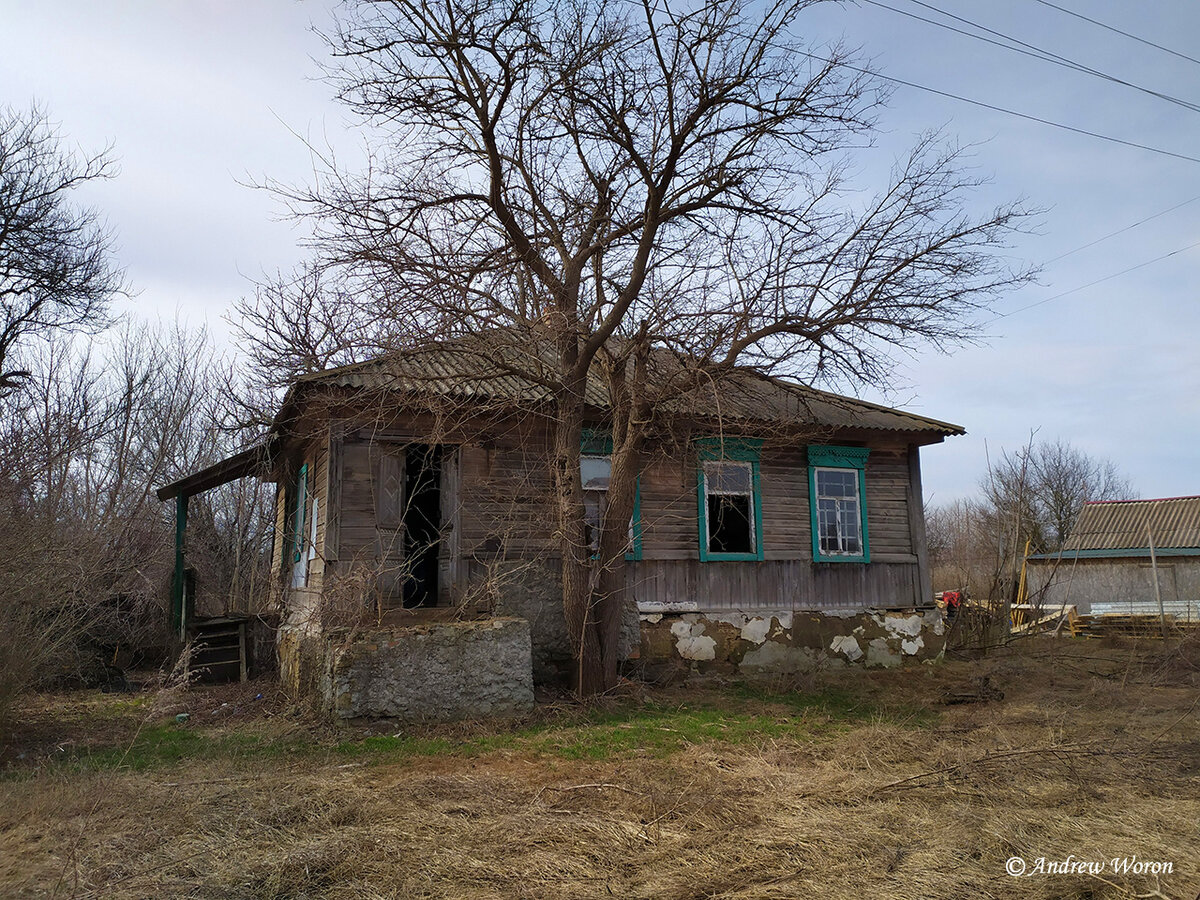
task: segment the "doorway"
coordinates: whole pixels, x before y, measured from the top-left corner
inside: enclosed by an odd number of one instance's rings
[[[412,444],[407,447],[405,473],[405,505],[403,518],[404,550],[407,571],[403,586],[403,608],[414,608],[437,605],[439,583],[439,546],[441,538],[441,475],[443,454],[441,445]]]

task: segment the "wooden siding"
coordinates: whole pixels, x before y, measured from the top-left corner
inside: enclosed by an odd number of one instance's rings
[[[907,449],[873,449],[867,460],[865,484],[868,520],[868,533],[872,557],[914,553],[909,517],[910,476]]]
[[[919,462],[904,445],[872,446],[865,473],[871,563],[813,563],[807,458],[804,446],[765,448],[760,461],[764,562],[699,562],[697,459],[650,459],[642,471],[640,486],[643,561],[628,566],[629,587],[638,599],[657,603],[695,603],[702,609],[765,607],[818,610],[919,605],[924,598],[919,560],[923,520],[919,509]],[[323,430],[308,444],[314,494],[321,498],[317,554],[309,585],[319,587],[325,570],[346,571],[353,561],[401,563],[403,550],[401,529],[380,524],[380,459],[403,454],[407,442],[436,442],[457,448],[457,501],[444,496],[443,521],[453,522],[464,579],[480,568],[469,561],[536,558],[552,562],[558,557],[547,429],[537,419],[486,428],[475,422],[471,434],[460,430],[428,430],[428,423],[416,420],[383,428],[336,427]]]
[[[641,478],[641,510],[643,526],[643,559],[699,559],[697,464],[690,460],[655,460],[644,469]],[[812,560],[812,540],[807,457],[803,447],[764,450],[760,463],[764,553],[766,561]],[[871,558],[882,557],[879,561],[916,563],[909,512],[910,474],[907,449],[873,449],[866,468],[866,497]]]
[[[460,550],[466,557],[535,556],[558,552],[554,537],[555,512],[546,434],[530,428],[484,445],[473,443],[462,446],[459,454],[460,528]]]
[[[271,572],[273,582],[278,582],[282,577],[282,568],[284,548],[284,543],[287,539],[288,530],[286,501],[288,492],[285,483],[281,480],[276,486],[275,509],[275,525],[273,537]]]
[[[1064,561],[1045,560],[1029,561],[1027,572],[1030,600],[1045,607],[1074,604],[1080,614],[1119,614],[1158,616],[1158,597],[1154,589],[1154,569],[1147,558],[1103,559],[1071,559],[1069,551],[1064,551]],[[1200,557],[1160,557],[1157,563],[1159,588],[1165,613],[1186,621],[1200,621]]]
[[[726,610],[730,611],[776,609],[798,611],[909,607],[915,605],[919,584],[916,564],[814,564],[806,560],[750,562],[701,562],[697,560],[655,560],[627,563],[626,588],[638,603],[703,611]]]

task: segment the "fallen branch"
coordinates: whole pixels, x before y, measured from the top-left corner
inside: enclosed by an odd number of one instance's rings
[[[1062,761],[1064,756],[1089,756],[1102,755],[1113,751],[1092,745],[1066,745],[986,754],[973,760],[918,774],[887,784],[873,790],[872,795],[900,787],[918,787],[923,785],[915,783],[924,779],[944,777],[978,765],[984,765],[998,760],[1037,755],[1052,755]]]

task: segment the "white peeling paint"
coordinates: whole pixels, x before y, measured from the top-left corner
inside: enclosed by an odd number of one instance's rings
[[[919,635],[913,639],[901,641],[901,647],[903,652],[909,655],[915,655],[924,647],[924,639]]]
[[[675,601],[669,602],[647,601],[638,601],[638,612],[646,614],[657,613],[697,612],[700,605],[695,601]]]
[[[914,637],[920,634],[925,623],[924,617],[919,613],[907,616],[897,616],[891,615],[875,616],[876,622],[886,628],[890,635],[896,637],[903,636]]]
[[[833,639],[829,648],[835,653],[843,653],[852,662],[856,661],[863,656],[863,652],[857,640],[852,635],[839,635]]]
[[[931,628],[934,634],[941,636],[944,632],[944,620],[940,610],[935,609],[926,613],[924,617],[926,626]]]
[[[701,661],[715,659],[716,639],[703,634],[705,627],[702,623],[685,621],[690,616],[683,620],[673,623],[671,627],[672,634],[677,638],[676,649],[680,656],[685,659]]]
[[[653,613],[655,614],[641,615],[640,620],[648,623],[655,624],[661,621],[663,617],[663,613]]]
[[[767,636],[771,629],[772,620],[768,618],[752,618],[741,629],[740,635],[742,639],[757,644],[763,644]]]

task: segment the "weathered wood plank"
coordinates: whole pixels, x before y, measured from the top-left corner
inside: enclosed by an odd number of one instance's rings
[[[344,426],[340,423],[335,423],[330,426],[329,435],[327,476],[325,494],[326,523],[322,542],[322,555],[327,562],[335,562],[339,560],[340,542],[340,529],[342,518],[342,496],[344,441]]]

